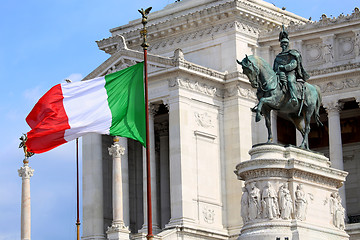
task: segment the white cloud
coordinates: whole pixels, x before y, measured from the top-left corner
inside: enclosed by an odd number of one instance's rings
[[[73,82],[79,81],[83,79],[83,78],[82,74],[78,73],[73,73],[71,74],[67,77],[64,79],[69,79]]]

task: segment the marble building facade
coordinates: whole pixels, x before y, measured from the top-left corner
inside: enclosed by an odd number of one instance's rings
[[[280,49],[278,37],[280,27],[283,23],[289,31],[291,48],[297,49],[302,53],[304,66],[311,76],[309,82],[320,87],[322,94],[321,120],[324,124],[323,128],[313,127],[310,137],[310,149],[324,153],[329,159],[333,168],[349,172],[345,184],[339,191],[346,214],[346,230],[351,239],[360,239],[360,149],[360,12],[356,7],[352,13],[329,19],[324,14],[318,22],[313,22],[260,0],[185,0],[167,5],[163,10],[150,13],[148,25],[149,60],[150,141],[152,172],[153,219],[154,231],[159,239],[237,239],[244,223],[241,216],[242,182],[238,180],[234,172],[236,165],[249,158],[249,151],[253,145],[267,141],[267,133],[264,122],[255,123],[253,114],[250,110],[257,102],[255,92],[235,60],[240,60],[246,55],[259,55],[271,64]],[[82,240],[107,239],[106,231],[113,221],[112,212],[112,159],[107,150],[112,144],[112,137],[89,134],[83,137],[83,195],[83,229]],[[138,142],[121,138],[120,143],[126,149],[122,159],[123,204],[124,224],[129,228],[131,239],[145,239],[147,226],[146,211],[146,175],[144,163],[144,150]],[[140,35],[141,21],[137,19],[125,25],[110,29],[111,36],[97,42],[99,49],[111,56],[85,78],[88,79],[120,70],[141,61],[143,57]],[[301,141],[300,135],[283,116],[272,115],[274,141],[282,144],[289,143],[296,145]]]

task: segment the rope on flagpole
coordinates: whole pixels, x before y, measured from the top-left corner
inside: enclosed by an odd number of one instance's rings
[[[152,212],[151,189],[151,181],[150,158],[149,135],[149,123],[148,88],[148,84],[147,61],[147,48],[150,46],[147,42],[147,31],[146,27],[148,15],[153,7],[150,7],[145,10],[144,9],[138,10],[142,14],[142,19],[143,29],[139,32],[143,38],[143,42],[141,45],[144,51],[144,71],[145,79],[144,77],[145,87],[145,96],[146,128],[146,157],[147,179],[147,208],[148,230],[148,235],[146,236],[148,240],[152,240],[154,238],[152,230],[153,226],[152,225]]]

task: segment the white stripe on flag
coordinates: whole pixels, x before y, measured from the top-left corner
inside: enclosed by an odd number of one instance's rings
[[[109,129],[112,122],[112,116],[108,105],[106,89],[105,88],[105,78],[103,77],[93,79],[79,82],[61,84],[64,99],[63,101],[65,110],[69,120],[70,129],[66,130],[64,137],[67,142],[83,135],[88,132],[93,132],[103,134],[109,134]]]

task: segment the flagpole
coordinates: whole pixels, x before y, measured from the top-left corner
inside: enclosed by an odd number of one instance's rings
[[[79,149],[78,151],[79,146],[78,142],[78,138],[76,138],[76,165],[77,187],[77,219],[76,223],[77,229],[77,240],[80,240],[80,226],[79,209]]]
[[[146,27],[148,15],[152,8],[150,7],[145,10],[138,10],[142,15],[142,19],[143,29],[139,32],[143,38],[143,42],[141,46],[143,47],[144,55],[144,72],[145,78],[144,76],[145,88],[145,108],[146,116],[146,158],[147,180],[147,210],[148,228],[148,232],[147,239],[152,240],[154,236],[152,230],[153,230],[152,221],[152,212],[151,189],[151,181],[150,158],[149,135],[149,116],[148,93],[148,84],[147,61],[147,48],[150,46],[147,42],[147,31]]]

